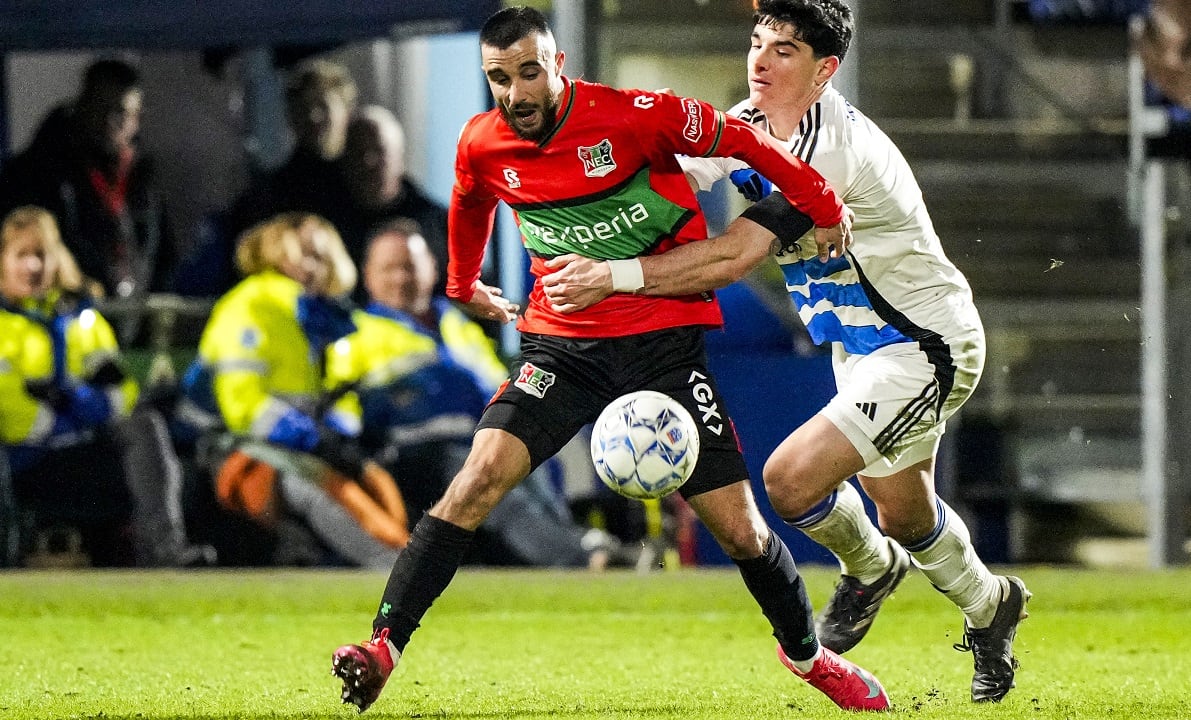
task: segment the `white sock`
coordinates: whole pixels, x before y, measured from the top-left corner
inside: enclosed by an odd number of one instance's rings
[[[941,528],[936,539],[924,548],[909,551],[915,563],[936,588],[961,609],[970,628],[985,628],[991,623],[1002,596],[1003,584],[999,578],[991,573],[975,553],[968,530],[959,515],[939,499],[938,506],[941,516]]]
[[[844,481],[837,487],[834,507],[826,516],[808,526],[797,525],[806,535],[832,552],[839,561],[842,574],[857,578],[863,584],[872,584],[887,572],[893,561],[888,541],[868,517],[859,493],[850,482]]]
[[[815,663],[823,654],[823,648],[820,646],[812,658],[804,660],[796,660],[790,659],[791,664],[793,665],[800,674],[805,675],[811,671]]]

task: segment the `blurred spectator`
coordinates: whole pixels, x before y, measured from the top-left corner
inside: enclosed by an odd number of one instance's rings
[[[370,105],[361,109],[349,124],[341,166],[346,193],[329,212],[328,217],[341,233],[350,254],[358,266],[362,263],[365,242],[370,231],[388,221],[398,218],[411,218],[421,227],[423,236],[440,267],[445,268],[447,260],[447,214],[445,208],[433,200],[407,177],[405,161],[406,146],[404,130],[392,112],[380,106]],[[445,289],[445,281],[436,281],[436,295]]]
[[[61,241],[55,221],[44,209],[27,206],[12,211],[4,220],[0,240],[0,428],[11,464],[13,493],[19,508],[35,520],[34,530],[46,530],[49,523],[60,522],[80,530],[93,564],[185,565],[214,563],[211,549],[187,544],[180,501],[182,476],[161,415],[151,404],[136,405],[137,385],[126,374],[112,327],[90,304],[79,269]]]
[[[223,507],[250,518],[269,534],[271,561],[283,564],[345,563],[368,567],[388,567],[409,538],[404,505],[393,479],[375,464],[363,461],[356,439],[360,429],[359,403],[350,386],[330,387],[325,378],[327,350],[356,329],[342,297],[355,286],[357,274],[334,228],[318,215],[285,212],[251,229],[238,244],[236,261],[245,278],[217,302],[201,337],[197,358],[183,381],[186,398],[179,413],[185,417],[197,410],[212,420],[217,442],[208,454],[217,497]]]
[[[74,102],[53,109],[41,124],[29,146],[5,165],[0,176],[0,215],[24,204],[44,207],[57,219],[65,245],[73,254],[83,274],[98,281],[108,296],[125,297],[169,289],[175,249],[169,231],[150,159],[138,151],[137,140],[143,100],[137,71],[120,60],[104,59],[91,64],[84,73],[81,90]]]
[[[1186,109],[1191,109],[1191,58],[1188,53],[1188,41],[1191,36],[1191,0],[1152,0],[1142,32],[1131,39],[1142,59],[1148,79],[1170,100]]]
[[[395,474],[412,515],[417,518],[437,500],[465,461],[473,429],[489,399],[507,376],[507,369],[482,329],[442,296],[432,294],[439,275],[435,259],[415,222],[403,218],[380,227],[368,242],[363,275],[370,302],[363,315],[357,317],[358,332],[349,338],[351,370],[345,371],[349,379],[361,378],[360,395],[364,413],[363,444]],[[605,567],[608,563],[632,565],[636,558],[607,533],[576,524],[560,491],[552,485],[546,466],[532,474],[501,501],[480,528],[479,561],[497,564]]]
[[[1024,4],[1029,17],[1036,22],[1071,24],[1119,24],[1125,22],[1131,16],[1144,10],[1149,0],[1029,0]]]
[[[282,212],[307,212],[326,217],[345,195],[338,162],[343,152],[349,120],[356,108],[357,87],[347,68],[335,62],[316,58],[298,65],[289,75],[285,89],[286,115],[294,143],[291,155],[281,166],[251,182],[228,211],[211,217],[202,226],[198,243],[182,261],[177,286],[181,294],[200,296],[220,296],[239,281],[234,265],[235,240],[248,229]]]
[[[290,156],[280,167],[249,187],[238,201],[233,215],[231,229],[234,236],[251,226],[281,212],[298,211],[326,215],[333,201],[342,191],[337,162],[343,153],[349,121],[356,109],[357,87],[346,66],[323,59],[312,59],[299,65],[290,73],[285,89],[286,115],[295,145]]]

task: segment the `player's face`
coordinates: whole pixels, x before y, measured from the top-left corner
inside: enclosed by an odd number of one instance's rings
[[[407,236],[397,232],[392,232],[375,239],[370,246],[364,267],[364,283],[371,299],[389,308],[414,313],[424,312],[428,308],[437,274],[435,261],[424,239],[419,235]]]
[[[25,227],[11,232],[0,256],[0,284],[5,298],[12,301],[17,301],[41,297],[46,292],[52,272],[52,263],[38,229],[33,227]]]
[[[776,114],[785,108],[802,115],[834,72],[840,62],[833,56],[816,59],[810,46],[796,39],[793,25],[783,23],[775,25],[757,24],[754,29],[748,59],[748,80],[751,103],[768,114]]]
[[[519,137],[530,140],[541,140],[554,129],[559,97],[562,91],[561,73],[564,54],[556,50],[551,36],[532,33],[503,49],[485,45],[481,46],[482,65],[496,104],[508,124]]]

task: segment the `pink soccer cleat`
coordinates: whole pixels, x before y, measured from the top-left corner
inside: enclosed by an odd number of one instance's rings
[[[378,629],[368,642],[362,645],[353,644],[340,647],[332,655],[332,673],[343,681],[341,697],[343,704],[353,703],[361,714],[376,701],[400,657],[400,653],[388,640],[389,628]]]
[[[779,644],[777,648],[778,657],[789,670],[823,693],[842,709],[853,711],[886,711],[892,708],[883,686],[872,674],[825,647],[810,671],[804,674],[797,669]]]

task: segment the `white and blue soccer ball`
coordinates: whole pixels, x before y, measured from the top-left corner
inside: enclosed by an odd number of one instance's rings
[[[696,465],[699,452],[699,438],[698,429],[690,413],[674,399],[660,392],[645,390],[623,395],[612,402],[602,411],[594,426],[591,441],[591,454],[597,474],[609,488],[626,497],[640,500],[660,498],[676,490],[688,480]]]

